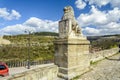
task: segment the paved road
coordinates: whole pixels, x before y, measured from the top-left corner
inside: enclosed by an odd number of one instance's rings
[[[92,66],[92,70],[89,72],[79,77],[81,78],[77,79],[78,80],[120,80],[120,58],[119,60],[120,56],[120,52],[119,54],[113,56],[105,59],[97,63],[96,63]]]

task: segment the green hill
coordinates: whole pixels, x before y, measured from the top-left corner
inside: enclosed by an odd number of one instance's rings
[[[30,51],[29,53],[31,61],[32,60],[43,60],[54,59],[54,46],[53,42],[56,38],[57,36],[58,38],[58,33],[48,32],[38,32],[36,33],[30,34],[30,36],[28,34],[15,35],[11,36],[6,36],[2,37],[4,38],[11,41],[11,44],[9,45],[4,45],[0,46],[0,60],[27,60],[28,58],[28,50]],[[89,41],[90,39],[91,45],[91,52],[93,49],[93,51],[97,49],[98,50],[102,50],[111,48],[116,47],[117,47],[120,41],[120,35],[108,35],[104,36],[91,36],[87,37],[88,39]],[[30,41],[29,42],[29,37],[30,37]],[[30,43],[30,46],[27,44]]]
[[[0,53],[1,53],[0,57],[1,61],[3,59],[10,60],[8,59],[13,59],[26,60],[28,57],[28,48],[30,51],[30,59],[33,60],[44,60],[53,59],[54,57],[53,58],[54,52],[54,47],[53,42],[58,35],[57,33],[49,32],[38,32],[40,33],[36,32],[38,33],[30,34],[30,36],[27,35],[28,34],[24,35],[20,34],[22,35],[6,36],[2,37],[4,38],[11,41],[11,44],[9,45],[2,45],[0,49]],[[29,38],[30,37],[30,42],[28,42]],[[28,43],[30,43],[30,46],[28,46]]]

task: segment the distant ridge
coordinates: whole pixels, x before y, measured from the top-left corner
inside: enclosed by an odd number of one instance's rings
[[[91,41],[93,40],[97,40],[103,38],[115,38],[113,39],[118,38],[116,39],[120,38],[120,34],[115,34],[113,35],[107,35],[95,36],[87,36],[87,39]]]

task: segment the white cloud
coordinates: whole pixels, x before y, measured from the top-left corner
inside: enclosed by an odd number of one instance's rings
[[[101,32],[97,29],[89,27],[87,27],[83,29],[84,34],[89,35],[99,35],[100,33]]]
[[[99,6],[100,7],[108,4],[108,2],[109,4],[111,0],[86,0],[84,1],[89,2],[90,5],[94,5],[92,4]]]
[[[111,22],[105,25],[102,25],[102,29],[108,29],[112,31],[115,29],[120,29],[120,23],[115,22]]]
[[[120,9],[120,0],[110,0],[110,5],[111,3],[112,7],[119,7]]]
[[[82,0],[77,0],[75,3],[77,8],[82,9],[84,9],[86,7],[86,3]]]
[[[105,12],[106,11],[101,11],[99,10],[94,6],[93,5],[89,13],[83,14],[80,15],[77,20],[78,20],[80,26],[81,25],[83,29],[83,32],[87,35],[101,35],[112,34],[116,34],[120,33],[120,22],[119,24],[120,20],[120,10],[119,8],[115,8],[112,10],[107,11]]]
[[[104,6],[108,4],[112,5],[110,6],[114,8],[116,7],[120,8],[120,0],[86,0],[84,1],[89,3],[89,5],[93,5],[100,6],[98,7]]]
[[[120,20],[120,9],[115,7],[113,10],[108,11],[108,13],[106,15],[110,23],[110,21],[114,22],[112,21],[116,22]]]
[[[1,34],[0,32],[0,35],[7,34],[11,35],[12,34],[24,34],[25,32],[25,30],[33,31],[34,32],[45,31],[58,32],[58,21],[44,20],[34,17],[32,17],[26,21],[22,24],[15,24],[17,25],[8,26],[0,30]]]
[[[85,14],[81,14],[78,18],[78,23],[79,21],[80,25],[84,27],[84,26],[93,25],[101,25],[107,23],[107,17],[105,13],[106,12],[102,12],[98,10],[98,9],[93,6],[92,5],[92,10],[91,8],[90,13]]]
[[[98,7],[104,6],[110,3],[112,5],[110,6],[117,7],[118,7],[120,3],[120,1],[118,0],[77,0],[75,3],[77,8],[81,9],[85,9],[83,8],[86,7],[88,1],[89,5],[93,5],[100,6]]]
[[[28,27],[21,24],[15,24],[17,25],[8,26],[0,30],[1,33],[12,34],[19,34],[24,33],[25,29],[27,28],[28,30]],[[29,26],[29,28],[30,28],[30,27]]]
[[[0,18],[2,18],[6,20],[8,20],[19,19],[21,17],[20,13],[14,10],[10,11],[12,12],[9,11],[5,8],[0,8]]]
[[[58,26],[58,21],[45,20],[39,19],[35,17],[31,17],[31,18],[27,20],[24,24],[25,25],[33,27],[37,28],[36,29],[36,31],[54,31],[50,29],[55,28],[54,32],[57,32],[57,30],[56,30]]]

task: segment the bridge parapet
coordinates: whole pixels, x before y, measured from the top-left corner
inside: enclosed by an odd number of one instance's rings
[[[90,62],[94,62],[93,63],[97,61],[101,60],[105,58],[113,55],[119,52],[119,48],[111,48],[113,49],[109,49],[96,52],[90,54]]]
[[[57,75],[58,69],[56,65],[52,64],[50,65],[45,66],[41,67],[38,67],[34,69],[31,69],[27,71],[13,75],[6,77],[0,79],[1,80],[56,80],[57,79]]]

